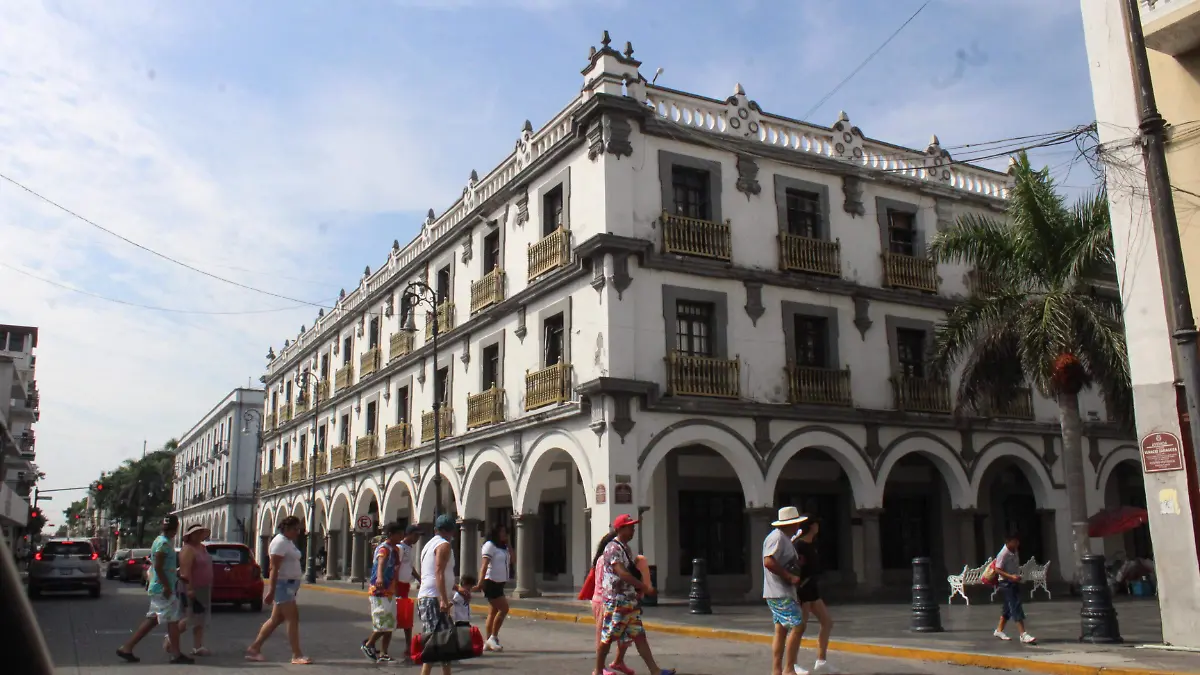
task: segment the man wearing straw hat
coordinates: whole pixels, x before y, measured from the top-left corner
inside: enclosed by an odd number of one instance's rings
[[[791,675],[794,671],[802,635],[803,618],[800,605],[797,600],[796,587],[803,581],[796,573],[798,557],[791,539],[808,517],[801,516],[794,506],[779,508],[777,520],[772,523],[773,530],[765,539],[763,545],[764,588],[763,597],[771,611],[774,624],[774,637],[772,645],[772,675]]]

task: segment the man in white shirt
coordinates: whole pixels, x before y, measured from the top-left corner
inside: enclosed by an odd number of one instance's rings
[[[764,540],[763,547],[764,586],[762,596],[771,610],[774,626],[774,637],[772,645],[772,675],[793,675],[802,635],[803,618],[800,604],[797,599],[796,586],[803,581],[797,574],[798,555],[791,540],[807,517],[801,516],[796,508],[790,506],[779,509],[777,520],[772,523],[773,529]]]

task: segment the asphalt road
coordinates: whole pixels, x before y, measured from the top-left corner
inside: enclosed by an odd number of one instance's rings
[[[242,654],[266,615],[217,607],[207,643],[215,655],[200,658],[196,666],[170,666],[162,649],[163,630],[159,628],[135,650],[143,660],[138,664],[125,664],[114,655],[115,648],[125,641],[146,610],[146,597],[140,585],[106,581],[102,597],[96,601],[84,595],[46,596],[34,601],[35,613],[62,674],[137,675],[202,670],[230,673],[261,673],[265,671],[291,671],[325,674],[394,670],[415,673],[419,670],[398,665],[382,666],[367,661],[357,648],[370,629],[364,598],[309,590],[301,592],[302,642],[307,653],[316,663],[311,666],[291,666],[284,633],[278,631],[263,651],[270,662],[257,665],[243,661]],[[589,674],[593,633],[589,626],[511,618],[503,632],[506,651],[456,665],[456,672],[475,673],[496,672],[529,675]],[[769,675],[769,655],[762,646],[720,640],[651,635],[652,646],[661,666],[677,668],[680,675]],[[831,661],[841,673],[871,674],[980,675],[997,671],[923,662],[831,654]],[[630,666],[645,674],[647,668],[631,654]],[[812,660],[812,651],[802,651],[802,657]]]

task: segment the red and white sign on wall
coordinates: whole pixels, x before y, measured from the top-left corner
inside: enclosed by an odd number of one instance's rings
[[[374,518],[369,514],[367,515],[362,515],[357,517],[356,522],[356,530],[360,532],[371,532],[374,528]]]
[[[1144,472],[1149,473],[1172,471],[1179,471],[1184,469],[1184,461],[1181,440],[1171,432],[1153,432],[1141,438],[1141,453]]]

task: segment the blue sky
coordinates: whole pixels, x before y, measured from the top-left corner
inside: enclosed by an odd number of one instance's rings
[[[409,241],[429,207],[441,212],[459,194],[472,168],[485,173],[510,151],[525,118],[543,124],[579,92],[587,51],[607,28],[618,45],[630,40],[648,78],[661,66],[660,85],[715,97],[729,96],[738,82],[769,112],[800,117],[850,72],[921,4],[920,0],[762,1],[502,0],[220,1],[187,3],[14,0],[0,6],[0,144],[0,171],[120,234],[215,274],[292,297],[324,301],[356,285],[365,265],[379,266],[393,240]],[[129,456],[182,434],[226,392],[261,375],[266,350],[313,323],[314,308],[231,316],[166,314],[112,304],[50,286],[0,267],[0,322],[41,326],[38,371],[43,410],[38,449],[48,488],[82,485]],[[922,148],[935,132],[946,146],[1066,129],[1094,118],[1078,6],[1067,0],[934,0],[877,58],[809,118],[827,125],[844,109],[868,137]],[[133,302],[189,310],[242,311],[285,308],[295,304],[222,284],[156,258],[57,211],[9,184],[0,184],[0,261],[69,286]],[[1094,182],[1083,164],[1066,173],[1073,146],[1035,155],[1079,189]]]

